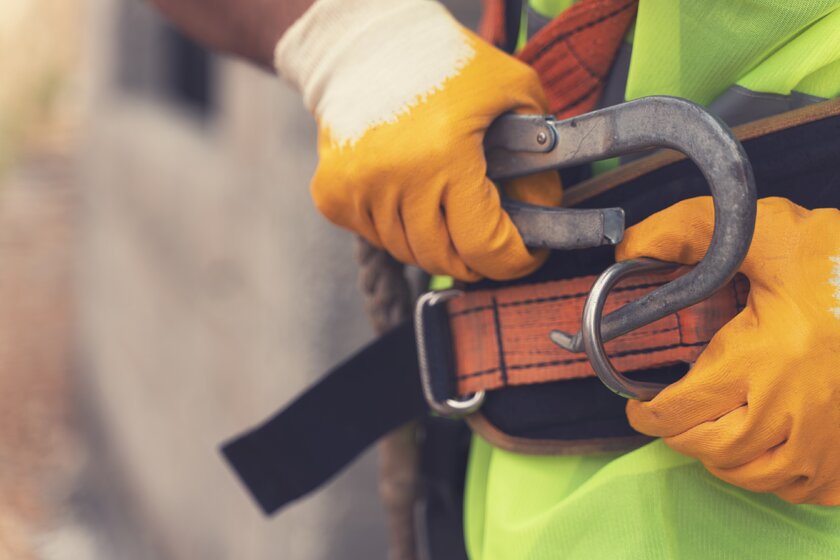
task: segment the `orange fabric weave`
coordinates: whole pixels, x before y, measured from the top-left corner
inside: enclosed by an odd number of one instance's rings
[[[570,353],[551,342],[549,332],[554,329],[577,333],[586,295],[597,277],[590,276],[538,284],[470,292],[447,302],[453,343],[458,392],[461,396],[481,390],[491,390],[510,385],[531,384],[595,376],[586,355]],[[748,290],[747,282],[741,276],[707,300],[607,343],[606,348],[615,366],[621,371],[648,369],[683,362],[693,362],[716,332],[744,307]],[[626,280],[613,289],[606,305],[605,313],[617,308],[663,284],[673,276],[641,275]]]
[[[638,0],[582,0],[569,8],[533,36],[517,57],[530,65],[537,71],[548,99],[550,112],[562,119],[572,117],[595,109],[605,86],[612,64],[637,10]],[[496,17],[487,14],[487,32],[493,30]]]
[[[537,70],[548,100],[550,112],[559,118],[569,118],[595,109],[603,91],[612,64],[637,10],[639,0],[582,0],[566,10],[532,37],[517,57]],[[484,8],[478,32],[489,43],[500,46],[506,43],[505,0],[483,0]]]

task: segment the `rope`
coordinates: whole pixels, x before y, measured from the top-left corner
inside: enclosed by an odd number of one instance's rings
[[[389,543],[388,556],[389,560],[416,560],[416,540],[414,518],[414,506],[416,501],[419,475],[419,455],[416,440],[416,423],[409,423],[385,436],[378,444],[379,458],[379,494],[388,518]],[[362,238],[357,238],[356,257],[359,267],[359,285],[364,295],[367,312],[375,331],[380,334],[409,318],[412,312],[413,296],[403,265],[394,259],[386,252],[371,245]]]

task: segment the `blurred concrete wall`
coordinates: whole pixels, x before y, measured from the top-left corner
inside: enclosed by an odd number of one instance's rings
[[[384,518],[376,495],[374,458],[370,452],[321,492],[271,519],[263,518],[218,456],[218,443],[269,415],[372,336],[356,288],[351,236],[329,224],[311,205],[307,185],[315,165],[315,129],[295,93],[278,80],[236,61],[212,60],[212,101],[199,109],[125,82],[143,70],[130,66],[161,45],[133,43],[127,51],[123,40],[142,26],[156,25],[150,12],[135,0],[90,0],[87,111],[81,168],[82,202],[77,283],[79,327],[77,363],[85,412],[83,419],[94,457],[76,502],[81,516],[101,535],[100,556],[109,559],[255,559],[384,558],[385,552]],[[478,2],[464,1],[460,15],[474,20]]]
[[[67,99],[58,99],[72,74],[77,69],[82,33],[79,25],[81,8],[85,0],[7,0],[0,3],[0,67],[2,74],[0,81],[0,176],[4,173],[21,153],[21,145],[33,137],[31,128],[56,117],[57,105],[66,104]],[[62,107],[62,117],[66,117],[66,107]]]
[[[101,484],[119,484],[124,504],[112,504],[100,485],[92,514],[108,513],[97,521],[110,527],[111,550],[102,557],[195,559],[262,558],[372,558],[385,556],[384,520],[376,495],[374,458],[369,454],[322,493],[269,520],[262,517],[218,456],[219,442],[259,421],[301,391],[321,373],[372,336],[356,292],[351,237],[328,224],[312,207],[306,185],[315,165],[313,124],[295,95],[278,80],[237,62],[217,60],[213,114],[203,118],[167,101],[117,87],[117,2],[94,2],[91,53],[95,57],[84,159],[83,236],[79,274],[81,332],[79,362],[100,428],[96,451],[122,481],[91,477]],[[148,536],[121,539],[120,518]],[[148,15],[140,8],[129,15],[141,26]]]

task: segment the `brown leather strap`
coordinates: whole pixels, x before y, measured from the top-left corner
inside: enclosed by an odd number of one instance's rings
[[[490,43],[497,46],[501,46],[506,42],[505,7],[505,0],[483,0],[483,11],[478,31],[480,36]]]
[[[595,109],[605,86],[609,72],[618,50],[637,11],[638,0],[582,0],[566,10],[533,36],[517,57],[532,66],[538,73],[548,100],[550,112],[561,118],[568,118]]]
[[[548,334],[553,328],[575,333],[579,328],[584,303],[595,276],[470,292],[447,303],[454,350],[458,394],[462,396],[476,391],[498,389],[505,386],[541,383],[595,376],[586,355],[570,353],[551,342]],[[607,343],[606,348],[615,366],[622,371],[649,369],[682,362],[693,362],[715,333],[745,306],[748,289],[746,280],[740,277],[705,301]],[[668,281],[673,276],[641,275],[626,280],[613,289],[605,307],[608,312],[636,299]]]
[[[549,110],[559,118],[568,118],[594,109],[603,91],[612,64],[637,10],[638,0],[582,0],[566,10],[533,36],[517,56],[536,70],[539,75],[549,103]],[[505,0],[484,0],[484,9],[479,31],[483,38],[495,45],[502,45],[506,42],[505,13]]]
[[[506,433],[493,424],[486,416],[479,411],[464,418],[470,428],[495,447],[519,454],[540,455],[577,455],[632,450],[650,442],[653,438],[639,434],[617,436],[574,439],[548,439],[516,437]]]

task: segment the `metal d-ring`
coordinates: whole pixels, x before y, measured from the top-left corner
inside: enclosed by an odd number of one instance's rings
[[[584,349],[598,377],[610,390],[627,399],[650,400],[667,386],[663,384],[632,380],[619,373],[612,365],[606,352],[601,333],[601,323],[604,306],[611,289],[622,279],[628,276],[645,273],[666,273],[674,270],[680,265],[651,259],[636,259],[616,263],[607,269],[596,281],[590,291],[584,306],[581,328]]]
[[[482,390],[461,399],[447,399],[433,408],[438,413],[448,417],[457,417],[469,415],[479,410],[485,399],[486,393]]]
[[[451,417],[465,416],[479,410],[485,399],[485,391],[479,391],[461,398],[447,398],[439,400],[434,393],[432,386],[430,361],[433,359],[432,354],[436,351],[435,347],[449,343],[449,341],[442,341],[434,337],[429,337],[429,328],[435,328],[427,324],[427,314],[438,305],[463,294],[461,290],[451,289],[447,290],[427,292],[418,299],[415,309],[415,331],[418,353],[418,360],[422,389],[427,403],[431,409],[442,416]],[[453,364],[445,364],[444,369],[449,370]],[[451,372],[443,371],[444,376]]]
[[[696,164],[708,183],[714,203],[714,229],[709,247],[702,260],[687,273],[650,292],[602,318],[591,316],[580,332],[575,335],[558,331],[551,332],[551,340],[570,352],[586,351],[598,375],[617,383],[621,394],[626,394],[623,378],[617,378],[615,372],[604,358],[602,341],[608,341],[697,303],[709,297],[732,279],[750,247],[756,220],[756,188],[751,166],[742,145],[724,123],[698,105],[682,99],[652,96],[557,123],[558,140],[554,151],[560,150],[569,129],[586,131],[586,138],[578,140],[583,146],[574,152],[578,157],[589,149],[609,156],[646,146],[669,147],[683,152]],[[596,284],[602,290],[609,292],[607,279],[602,276]],[[625,267],[630,265],[618,265],[619,278]],[[584,345],[585,335],[589,340],[589,346]],[[593,307],[599,298],[591,298]]]

